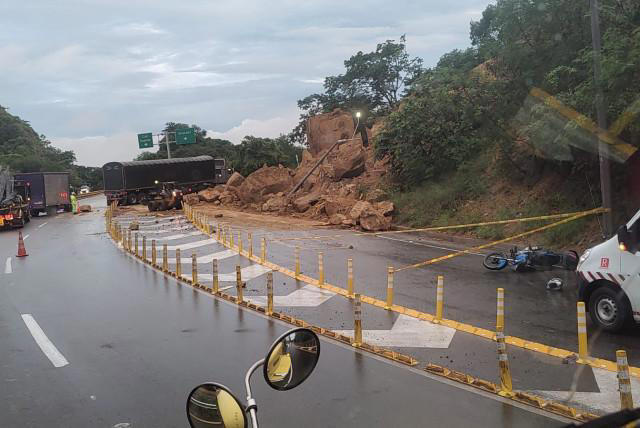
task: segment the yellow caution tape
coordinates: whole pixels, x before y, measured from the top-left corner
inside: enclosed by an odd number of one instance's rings
[[[582,212],[560,221],[524,232],[502,239],[485,244],[473,247],[443,256],[406,266],[395,270],[397,272],[429,265],[470,253],[514,240],[553,228],[587,216],[598,214],[608,211],[607,209],[602,208],[598,208],[593,210]]]

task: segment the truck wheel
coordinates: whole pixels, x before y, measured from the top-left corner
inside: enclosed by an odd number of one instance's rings
[[[33,209],[35,210],[31,210],[31,216],[34,217],[38,217],[40,212],[41,211],[37,210]]]
[[[622,329],[626,324],[629,319],[630,310],[630,306],[626,297],[622,290],[616,291],[606,286],[602,286],[594,291],[591,295],[589,301],[589,311],[592,321],[600,328],[606,331],[616,332]]]
[[[127,198],[127,201],[129,205],[134,205],[138,203],[138,199],[137,194],[133,193],[130,193]]]

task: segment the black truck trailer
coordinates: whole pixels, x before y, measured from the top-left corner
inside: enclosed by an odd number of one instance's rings
[[[107,202],[118,201],[119,205],[126,205],[140,203],[145,203],[153,197],[158,188],[158,183],[169,182],[174,182],[185,194],[198,191],[212,185],[225,183],[228,178],[228,173],[224,159],[215,159],[210,156],[198,156],[196,157],[124,162],[108,162],[103,167],[104,189]]]
[[[63,209],[68,212],[71,211],[69,176],[69,172],[36,172],[32,173],[18,173],[14,175],[15,180],[24,182],[29,188],[31,200],[30,203],[31,214],[36,217],[42,212],[46,212],[53,209]]]

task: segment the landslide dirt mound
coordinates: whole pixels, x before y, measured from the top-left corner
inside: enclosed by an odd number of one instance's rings
[[[350,113],[339,110],[310,118],[308,127],[309,149],[304,151],[300,165],[294,170],[280,166],[264,166],[246,177],[234,173],[226,185],[207,189],[188,199],[195,203],[213,205],[248,212],[262,212],[276,215],[311,219],[342,227],[358,227],[364,230],[386,230],[390,228],[395,207],[391,201],[383,201],[385,195],[380,185],[387,172],[388,163],[386,159],[376,161],[372,146],[364,147],[360,136],[352,139],[355,127]],[[340,139],[348,140],[334,148],[296,191],[292,191],[322,158],[333,144]],[[358,211],[358,215],[351,215],[353,207],[360,202],[364,208]]]

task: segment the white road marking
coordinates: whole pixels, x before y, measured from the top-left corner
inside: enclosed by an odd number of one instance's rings
[[[431,348],[438,348],[445,349],[449,347],[450,343],[454,336],[456,331],[452,328],[420,320],[400,314],[393,326],[391,330],[363,330],[363,340],[368,343],[375,345],[390,347],[408,347]],[[353,330],[344,330],[335,332],[343,335],[353,337]]]
[[[26,234],[23,238],[23,240],[27,240],[28,239],[30,235],[28,234]]]
[[[187,237],[195,236],[203,234],[199,231],[191,231],[193,232],[181,233],[164,237],[159,237],[154,239],[158,242],[163,242],[180,239]]]
[[[560,401],[564,401],[569,399],[569,402],[573,402],[599,410],[610,413],[620,410],[620,394],[618,390],[618,386],[617,373],[602,369],[591,367],[600,392],[577,392],[573,393],[570,391],[531,391],[538,395]],[[640,393],[640,380],[633,376],[630,376],[632,392],[636,394]]]
[[[153,234],[159,234],[166,233],[174,231],[178,231],[193,230],[193,226],[189,225],[185,225],[181,226],[179,225],[174,227],[162,229],[154,230],[144,230],[144,234],[146,235]],[[124,228],[127,229],[127,226],[123,225]],[[132,234],[136,232],[138,231],[132,231]]]
[[[206,264],[210,263],[215,259],[220,260],[239,255],[236,251],[228,249],[223,251],[213,253],[201,256],[196,259],[198,264]],[[192,262],[191,257],[187,256],[188,257],[181,257],[181,264],[191,264]],[[175,263],[177,259],[173,258],[168,258],[168,263]]]
[[[248,281],[256,278],[272,270],[264,266],[257,264],[255,264],[250,266],[242,268],[241,271],[241,276],[243,281]],[[236,271],[230,273],[220,274],[218,278],[219,282],[236,282]],[[198,274],[199,280],[213,281],[213,278],[212,274]],[[183,278],[191,279],[191,275],[183,274]]]
[[[34,339],[42,351],[56,368],[62,367],[68,365],[69,363],[66,359],[58,350],[55,346],[47,337],[31,314],[22,314],[22,318]]]
[[[12,272],[12,257],[8,257],[6,260],[4,273],[7,274],[11,274]]]
[[[465,250],[456,249],[428,244],[423,243],[410,240],[406,240],[389,237],[388,236],[376,235],[377,237],[394,241],[413,244],[431,248],[439,249],[459,253]],[[473,252],[468,252],[468,254],[480,256],[485,256],[485,254]]]
[[[307,284],[300,289],[296,290],[289,294],[284,296],[274,296],[274,306],[301,307],[315,307],[322,304],[335,295],[335,293],[325,290],[319,289],[313,286]],[[247,296],[247,300],[262,306],[266,306],[267,300],[267,296]]]
[[[179,248],[182,251],[196,248],[208,245],[216,244],[218,242],[214,239],[208,238],[205,239],[189,243],[170,246],[166,247],[170,251],[174,251]]]
[[[37,227],[40,228],[44,227],[47,223],[48,225],[48,222],[47,222],[45,222],[41,224]]]

